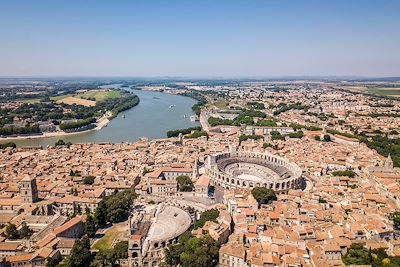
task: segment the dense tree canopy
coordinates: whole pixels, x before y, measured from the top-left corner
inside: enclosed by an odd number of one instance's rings
[[[107,207],[105,201],[101,201],[95,211],[94,218],[97,226],[100,227],[105,227],[107,223]]]
[[[61,123],[59,126],[61,130],[66,131],[64,130],[76,129],[92,124],[96,122],[96,119],[92,117],[85,119],[76,121],[76,122]]]
[[[343,263],[347,265],[365,265],[377,267],[385,266],[390,267],[400,266],[400,257],[393,257],[388,255],[383,248],[376,249],[370,250],[364,247],[364,245],[355,243],[356,244],[352,244],[348,250],[347,254],[342,257]]]
[[[87,216],[85,224],[85,233],[86,233],[88,237],[93,238],[95,235],[97,230],[97,226],[94,218],[91,214],[87,214]]]
[[[124,259],[128,258],[128,241],[121,241],[117,243],[116,243],[114,247],[114,248],[102,250],[98,252],[94,260],[91,265],[91,267],[115,267],[119,266],[118,261],[120,259]]]
[[[18,231],[16,225],[12,223],[8,224],[5,230],[6,238],[9,239],[26,239],[30,237],[33,233],[33,231],[27,226],[26,222],[22,222],[21,228]]]
[[[293,132],[289,134],[289,137],[292,138],[299,138],[299,139],[303,138],[304,134],[303,131],[295,131],[297,132]]]
[[[180,239],[178,244],[173,245],[166,249],[166,262],[167,266],[198,267],[209,267],[216,266],[218,262],[219,250],[220,244],[213,239],[207,235],[201,238],[197,238],[188,233],[189,234],[182,235]]]
[[[89,267],[91,263],[92,259],[92,255],[90,251],[90,243],[89,238],[85,236],[80,240],[76,240],[72,248],[70,255],[64,260],[62,264],[58,265],[61,267]]]
[[[260,111],[256,110],[243,110],[236,118],[232,120],[228,119],[224,119],[213,117],[209,117],[208,122],[211,126],[226,125],[240,126],[241,125],[255,125],[254,118],[260,118],[262,119],[267,117],[266,114]],[[267,122],[270,123],[272,122]]]
[[[193,190],[193,183],[190,177],[186,176],[179,176],[176,178],[178,185],[178,187],[181,192],[189,192]]]
[[[31,229],[27,226],[26,222],[23,222],[21,227],[18,232],[19,238],[22,238],[23,239],[31,237],[33,233],[32,229]]]
[[[196,222],[194,226],[195,229],[200,228],[202,228],[207,221],[210,221],[215,222],[219,215],[219,211],[216,209],[209,209],[211,210],[207,210],[202,213],[199,220],[197,221]]]
[[[93,176],[86,176],[83,181],[84,184],[87,185],[92,185],[94,183],[95,177]]]
[[[12,142],[7,142],[9,143],[0,144],[0,149],[4,149],[9,147],[14,148],[16,148],[16,144]]]
[[[265,107],[264,103],[256,102],[247,102],[247,106],[251,107],[249,108],[258,109],[265,109]]]
[[[276,200],[277,200],[274,190],[268,188],[262,187],[254,187],[251,192],[253,196],[257,201],[259,205],[264,204],[269,204]]]
[[[247,135],[243,134],[239,136],[239,143],[240,143],[249,139],[256,140],[263,139],[264,137],[260,135]]]
[[[272,141],[273,140],[285,140],[285,137],[283,135],[282,136],[280,132],[276,131],[271,131],[270,133]]]
[[[400,211],[396,211],[390,214],[390,218],[393,222],[393,224],[396,229],[400,229]]]
[[[185,138],[188,139],[198,138],[204,136],[208,137],[208,133],[206,131],[200,130],[202,131],[196,130],[194,131],[190,135],[186,135]]]
[[[136,198],[136,194],[128,190],[124,190],[124,191],[119,192],[105,199],[105,202],[107,214],[106,216],[108,221],[111,223],[116,223],[121,222],[127,220],[127,219],[129,215],[129,211],[134,199]]]
[[[199,126],[197,127],[192,127],[184,129],[171,130],[167,132],[167,137],[175,137],[179,136],[180,133],[184,135],[186,134],[190,134],[193,131],[201,131],[201,127]]]
[[[6,238],[9,239],[18,239],[19,237],[19,235],[15,224],[9,223],[11,224],[8,224],[5,230]]]

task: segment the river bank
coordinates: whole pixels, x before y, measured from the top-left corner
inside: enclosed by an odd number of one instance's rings
[[[127,89],[129,91],[137,95],[140,99],[140,103],[136,106],[120,113],[114,118],[108,121],[104,121],[97,130],[93,129],[83,132],[42,136],[38,136],[27,138],[26,137],[17,139],[15,137],[6,139],[0,139],[0,143],[13,142],[19,147],[28,146],[43,146],[52,145],[60,139],[62,139],[66,142],[79,143],[116,143],[127,142],[134,143],[144,136],[150,140],[166,138],[167,131],[192,127],[199,125],[199,122],[190,122],[190,115],[193,115],[192,106],[197,102],[189,97],[159,92]],[[116,87],[114,84],[109,87]],[[170,107],[172,105],[176,106]]]
[[[107,126],[108,123],[110,122],[109,117],[101,117],[97,123],[95,128],[82,131],[72,132],[56,131],[58,132],[46,132],[40,135],[17,136],[5,137],[0,137],[0,142],[5,141],[9,142],[15,140],[26,140],[40,138],[60,137],[83,134],[93,131],[98,131]]]

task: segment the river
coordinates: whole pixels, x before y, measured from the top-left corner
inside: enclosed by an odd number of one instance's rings
[[[86,132],[78,134],[59,137],[53,137],[9,140],[16,143],[17,147],[28,146],[42,146],[53,145],[59,138],[74,143],[100,143],[105,142],[110,143],[133,142],[138,141],[142,136],[151,139],[165,138],[168,130],[178,129],[198,126],[199,122],[191,122],[189,116],[193,114],[191,107],[197,102],[188,97],[158,92],[126,89],[137,95],[140,99],[140,103],[136,106],[129,110],[119,113],[117,117],[110,121],[108,125],[101,130]]]

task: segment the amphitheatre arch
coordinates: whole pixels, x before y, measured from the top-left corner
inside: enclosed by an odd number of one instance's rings
[[[302,171],[298,165],[288,160],[278,156],[267,153],[263,153],[243,151],[239,151],[231,148],[229,152],[209,155],[206,162],[205,171],[211,177],[211,181],[213,185],[221,186],[228,189],[233,188],[244,188],[251,189],[255,187],[264,187],[273,189],[278,192],[284,193],[291,189],[295,189],[301,187]]]

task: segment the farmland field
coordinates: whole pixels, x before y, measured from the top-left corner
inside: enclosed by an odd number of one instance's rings
[[[368,93],[379,95],[386,96],[400,97],[400,87],[391,87],[387,88],[370,88],[368,89]]]
[[[72,95],[63,95],[51,98],[54,100],[59,103],[63,103],[71,105],[74,104],[86,106],[95,106],[97,101],[98,102],[103,101],[107,99],[113,99],[118,98],[122,95],[119,91],[107,90],[91,90],[93,91],[89,91]]]
[[[75,105],[91,106],[95,106],[96,104],[96,102],[91,100],[84,99],[77,97],[67,96],[69,97],[63,98],[57,101],[57,102],[66,104],[70,105],[77,104]]]
[[[115,98],[119,98],[121,94],[119,91],[102,91],[96,90],[94,91],[88,91],[77,95],[77,97],[79,97],[83,99],[95,99],[95,101],[102,101],[106,99]]]

